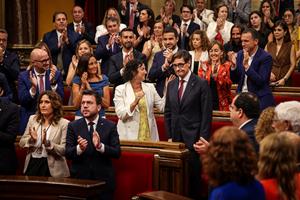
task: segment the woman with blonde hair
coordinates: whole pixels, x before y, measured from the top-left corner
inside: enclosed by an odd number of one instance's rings
[[[264,138],[260,144],[260,149],[258,165],[258,176],[264,188],[265,192],[265,200],[284,199],[295,200],[300,199],[300,176],[297,172],[297,149],[295,144],[291,140],[285,133],[281,133],[277,134],[271,134]]]
[[[275,108],[273,107],[268,107],[262,111],[258,119],[255,129],[255,134],[256,140],[259,144],[261,142],[263,138],[270,134],[275,132],[274,128],[272,126],[273,119],[275,114]]]

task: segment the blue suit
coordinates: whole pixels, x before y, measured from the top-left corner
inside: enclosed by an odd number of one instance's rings
[[[200,26],[192,21],[191,21],[187,29],[187,31],[188,35],[183,37],[179,33],[179,38],[178,45],[180,49],[190,50],[189,45],[189,38],[192,34],[194,31],[199,30],[200,30]],[[177,25],[180,27],[181,27],[182,20],[181,23]],[[184,39],[184,41],[181,40]],[[184,46],[181,45],[185,44],[184,45]]]
[[[260,109],[262,110],[267,107],[275,105],[274,97],[270,88],[269,83],[272,66],[272,59],[271,55],[259,47],[256,53],[253,58],[252,62],[247,71],[245,71],[243,64],[244,55],[242,50],[238,52],[237,56],[236,65],[236,70],[231,70],[230,77],[233,82],[238,84],[237,92],[239,93],[242,92],[242,87],[244,83],[245,75],[247,75],[247,83],[248,91],[256,94],[259,100],[260,104]]]
[[[85,39],[89,41],[91,44],[95,44],[94,37],[95,39],[95,33],[94,29],[95,30],[93,26],[90,22],[82,22],[85,28],[85,32],[81,34],[81,39]],[[67,27],[70,31],[70,32],[74,32],[71,34],[77,33],[74,29],[74,23],[72,22],[73,23],[69,23]]]
[[[164,64],[165,60],[165,58],[163,54],[163,51],[159,51],[161,52],[157,52],[154,56],[153,63],[148,75],[149,80],[152,82],[156,83],[156,85],[155,86],[158,93],[162,98],[164,89],[165,85],[165,82],[166,78],[170,76],[170,74],[174,73],[175,75],[173,68],[170,67],[168,70],[164,71],[162,71],[162,65]]]
[[[63,64],[64,74],[67,74],[69,65],[71,63],[72,57],[75,53],[77,42],[82,39],[82,37],[79,33],[72,31],[69,29],[67,29],[67,33],[69,41],[69,44],[65,44],[63,47],[62,52],[62,58]],[[60,53],[61,49],[62,48],[58,48],[58,38],[56,30],[52,30],[44,35],[43,40],[48,46],[51,52],[52,59],[53,65],[57,65],[58,54]]]
[[[255,127],[257,123],[257,119],[252,119],[252,120],[248,122],[241,127],[241,130],[245,131],[249,138],[254,148],[257,153],[259,152],[259,145],[256,139],[255,134]]]
[[[18,83],[18,93],[19,101],[21,105],[20,116],[20,134],[23,134],[27,125],[28,120],[30,116],[31,115],[35,113],[37,108],[37,101],[39,94],[38,88],[36,94],[33,98],[30,94],[31,83],[30,80],[29,75],[29,71],[25,71],[21,73],[20,72]],[[62,76],[60,71],[56,71],[55,78],[57,85],[56,91],[61,97],[63,101],[64,93],[64,88],[63,83]],[[51,90],[50,82],[49,78],[50,72],[51,71],[47,70],[45,76],[45,90]],[[32,70],[33,75],[34,74],[34,70]]]
[[[98,60],[102,59],[101,64],[101,69],[102,73],[107,75],[108,73],[108,67],[109,65],[108,60],[109,62],[110,57],[118,53],[122,50],[120,45],[116,43],[113,46],[113,48],[107,49],[106,44],[107,46],[108,42],[110,36],[109,33],[98,38],[98,44],[95,53],[95,55],[97,59]]]

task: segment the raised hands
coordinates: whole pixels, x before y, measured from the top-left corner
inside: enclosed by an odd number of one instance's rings
[[[248,51],[247,52],[244,48],[243,53],[244,54],[243,65],[245,70],[248,70],[249,66],[248,61],[249,63],[249,59],[250,57]]]
[[[78,136],[77,142],[80,148],[83,152],[86,150],[88,143],[88,141],[80,136]]]
[[[61,40],[60,46],[64,45],[65,43],[68,44],[69,43],[69,39],[67,33],[67,29],[68,28],[64,29],[60,37],[60,42]]]
[[[37,134],[37,129],[36,131],[35,127],[29,127],[29,133],[31,137],[31,140],[35,143],[37,140],[38,135]]]
[[[32,86],[34,90],[35,89],[37,88],[37,78],[35,74],[34,75],[32,71],[29,71],[29,80],[30,78],[31,88]]]
[[[54,80],[55,76],[57,70],[56,67],[51,66],[50,69],[50,73],[49,77],[50,83],[51,83],[55,82],[55,78]]]
[[[4,58],[4,50],[0,45],[0,62],[2,62]]]
[[[94,131],[93,133],[92,140],[93,144],[96,149],[100,149],[102,145],[101,142],[100,137],[97,131]]]
[[[207,151],[209,146],[209,142],[203,138],[201,136],[199,140],[199,141],[194,144],[193,146],[196,152],[201,155],[206,154]]]

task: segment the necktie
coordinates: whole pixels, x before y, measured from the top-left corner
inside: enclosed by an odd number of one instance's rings
[[[94,130],[94,125],[93,127],[94,123],[95,122],[90,122],[88,123],[89,127],[89,134],[92,138]]]
[[[132,8],[130,12],[129,24],[129,28],[132,29],[133,29],[134,25],[134,14],[135,14],[132,10]]]
[[[180,80],[179,84],[178,95],[179,100],[181,100],[183,94],[183,90],[184,86],[183,88],[184,80]]]
[[[41,74],[37,76],[39,76],[39,93],[41,94],[44,90],[44,80],[43,79],[44,75]]]

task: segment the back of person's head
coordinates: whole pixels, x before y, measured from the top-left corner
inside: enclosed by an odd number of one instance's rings
[[[140,60],[136,59],[134,60],[132,60],[127,63],[125,69],[124,67],[124,72],[123,77],[124,81],[129,81],[133,79],[134,77],[138,72],[138,68],[142,66],[143,64],[144,63]]]
[[[260,179],[276,179],[278,183],[278,190],[280,193],[281,199],[292,199],[296,200],[295,191],[296,191],[295,176],[297,172],[297,151],[295,145],[291,141],[286,134],[278,134],[274,133],[269,135],[264,138],[260,144],[260,149],[258,165],[259,172],[258,173]]]
[[[283,102],[279,104],[275,107],[275,112],[277,117],[279,121],[284,121],[288,123],[289,123],[289,130],[294,132],[300,134],[300,102],[296,101],[286,101],[288,102]]]
[[[260,110],[259,101],[256,95],[252,93],[248,92],[243,92],[239,94],[238,94],[236,98],[235,99],[234,104],[237,108],[238,109],[242,109],[243,111],[243,112],[248,119],[258,118],[260,114]]]
[[[204,169],[208,176],[212,186],[216,186],[224,184],[228,182],[234,181],[240,184],[246,184],[253,180],[253,175],[256,171],[256,154],[252,145],[249,140],[247,134],[238,128],[229,126],[225,126],[217,130],[213,135],[211,139],[210,144],[208,148],[207,154],[204,158],[203,165],[204,163]]]
[[[191,57],[191,56],[187,50],[178,50],[172,57],[172,61],[173,63],[175,59],[181,59],[181,58],[183,59],[185,63],[191,63],[192,58]]]
[[[273,119],[275,114],[275,108],[273,107],[269,107],[265,109],[261,112],[261,113],[258,119],[255,129],[255,135],[257,142],[261,142],[262,139],[266,136],[270,134],[275,132],[274,128],[272,126]]]
[[[175,38],[178,38],[178,33],[176,29],[172,27],[168,26],[166,27],[165,28],[163,34],[168,33],[174,33]]]

